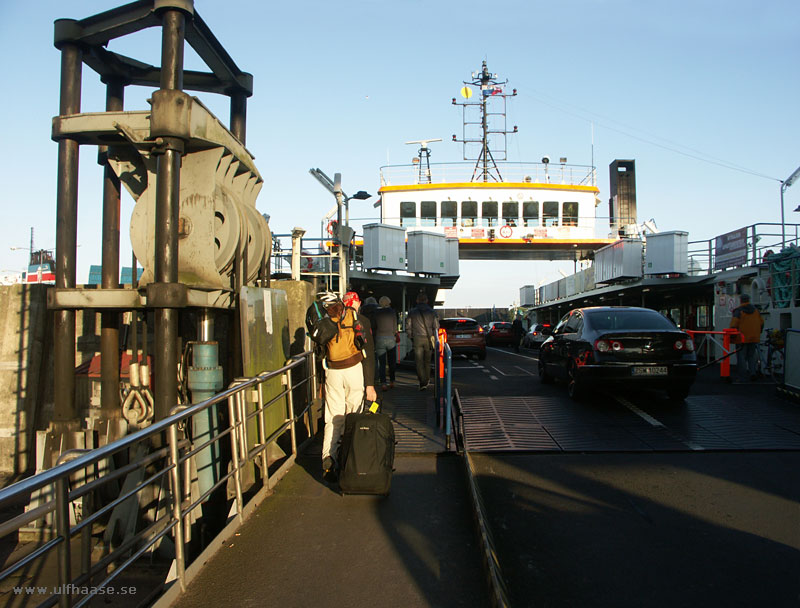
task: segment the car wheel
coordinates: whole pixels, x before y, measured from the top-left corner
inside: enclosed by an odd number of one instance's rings
[[[581,382],[577,379],[577,367],[574,362],[570,362],[568,369],[568,376],[567,391],[570,398],[577,400],[582,396],[584,387]]]
[[[688,397],[689,391],[689,387],[672,387],[667,389],[667,394],[670,401],[680,402],[684,401]]]
[[[539,359],[538,366],[538,371],[540,380],[542,384],[553,384],[554,379],[551,375],[547,373],[544,363]]]

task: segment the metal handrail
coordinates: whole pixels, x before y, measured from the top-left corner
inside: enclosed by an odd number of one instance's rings
[[[233,477],[236,488],[236,509],[239,522],[243,521],[244,501],[243,474],[246,466],[259,458],[263,486],[270,486],[267,447],[288,431],[291,435],[291,466],[297,453],[296,423],[307,416],[312,406],[315,388],[313,351],[307,351],[294,357],[280,369],[264,372],[254,377],[237,379],[228,389],[200,403],[176,406],[169,417],[95,450],[76,450],[63,454],[71,460],[0,490],[0,509],[11,504],[18,505],[31,496],[41,496],[42,504],[0,525],[0,537],[15,533],[37,520],[43,520],[53,527],[53,537],[26,555],[9,564],[0,575],[0,581],[46,557],[55,548],[58,552],[57,588],[69,590],[88,583],[93,591],[87,596],[74,597],[68,592],[46,599],[42,605],[80,605],[88,603],[98,590],[106,586],[171,531],[175,541],[175,564],[181,590],[186,586],[186,545],[192,513],[212,492]],[[164,504],[162,493],[165,478],[170,480],[170,492],[166,500],[173,506],[147,522],[144,530],[139,530],[92,565],[91,542],[92,526],[116,507],[132,499],[146,488],[158,488],[156,506]],[[191,478],[186,477],[190,460],[213,443],[230,439],[233,464],[230,471],[197,499],[191,494]],[[212,438],[194,446],[184,435],[187,420],[226,400],[229,406],[229,425],[219,429]],[[129,473],[160,462],[159,468],[114,499],[93,509],[93,498],[104,485]],[[155,451],[116,470],[101,471],[114,455],[143,445]],[[267,411],[277,407],[285,407],[283,422],[268,435],[264,417]],[[71,539],[81,534],[81,574],[72,577]],[[277,396],[265,402],[263,384],[276,377],[281,377],[283,388]],[[70,524],[70,508],[77,500],[83,500],[85,512],[81,520]],[[248,445],[247,421],[254,416],[258,418],[256,445]],[[305,407],[295,415],[293,392],[305,386]],[[293,383],[293,371],[304,363],[306,374]],[[245,406],[244,395],[252,391],[256,398],[247,402],[255,411]],[[111,574],[106,572],[106,566],[121,561]],[[49,524],[45,520],[55,512],[55,521]],[[98,582],[92,578],[102,574],[107,576]],[[162,446],[164,436],[168,436],[168,445]],[[310,421],[307,420],[308,432],[312,433]],[[70,489],[71,482],[80,485]]]

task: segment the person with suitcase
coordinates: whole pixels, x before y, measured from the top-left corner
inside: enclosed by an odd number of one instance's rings
[[[322,465],[324,478],[328,481],[334,481],[337,473],[337,457],[345,420],[347,414],[361,411],[365,397],[370,403],[377,399],[374,383],[375,373],[374,343],[369,321],[358,312],[361,302],[357,293],[348,291],[340,301],[333,293],[322,298],[328,315],[337,327],[337,334],[326,343],[324,363],[326,371],[323,443],[322,448]]]

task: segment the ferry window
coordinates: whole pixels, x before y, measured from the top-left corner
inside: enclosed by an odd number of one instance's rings
[[[525,226],[530,227],[539,226],[539,201],[529,201],[523,203],[523,220]]]
[[[420,226],[436,226],[436,211],[437,203],[434,201],[422,201],[420,204]]]
[[[562,226],[578,226],[578,202],[564,202],[562,212]]]
[[[454,201],[443,201],[441,204],[441,220],[442,226],[451,227],[457,225],[457,203]]]
[[[504,202],[502,205],[502,210],[503,224],[516,227],[519,219],[519,204],[516,202]]]
[[[704,329],[710,326],[708,313],[709,307],[706,305],[699,305],[696,310],[696,327],[699,329]]]
[[[482,224],[489,227],[496,226],[498,225],[498,203],[494,201],[484,201],[481,205],[481,215],[483,219]]]
[[[416,202],[400,202],[400,225],[404,227],[409,226],[416,226]]]
[[[555,226],[559,226],[559,203],[556,201],[545,201],[542,206],[543,216],[543,223],[545,227]]]
[[[461,220],[462,226],[471,227],[476,224],[478,210],[476,201],[462,201],[461,206]]]

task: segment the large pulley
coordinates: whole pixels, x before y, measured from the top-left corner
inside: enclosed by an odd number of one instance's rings
[[[180,195],[178,229],[178,281],[192,287],[215,289],[228,289],[234,286],[232,279],[237,252],[241,252],[243,269],[241,284],[250,284],[257,278],[263,258],[269,255],[270,231],[264,216],[255,209],[255,201],[263,183],[250,155],[232,134],[196,99],[191,105],[193,130],[199,122],[198,137],[187,140],[180,173]],[[109,162],[136,202],[130,221],[130,237],[134,253],[145,269],[139,284],[144,285],[155,281],[156,191],[157,149],[149,136],[149,128],[145,130],[139,113],[126,113],[133,124],[115,123],[116,129],[133,145],[109,147]]]

